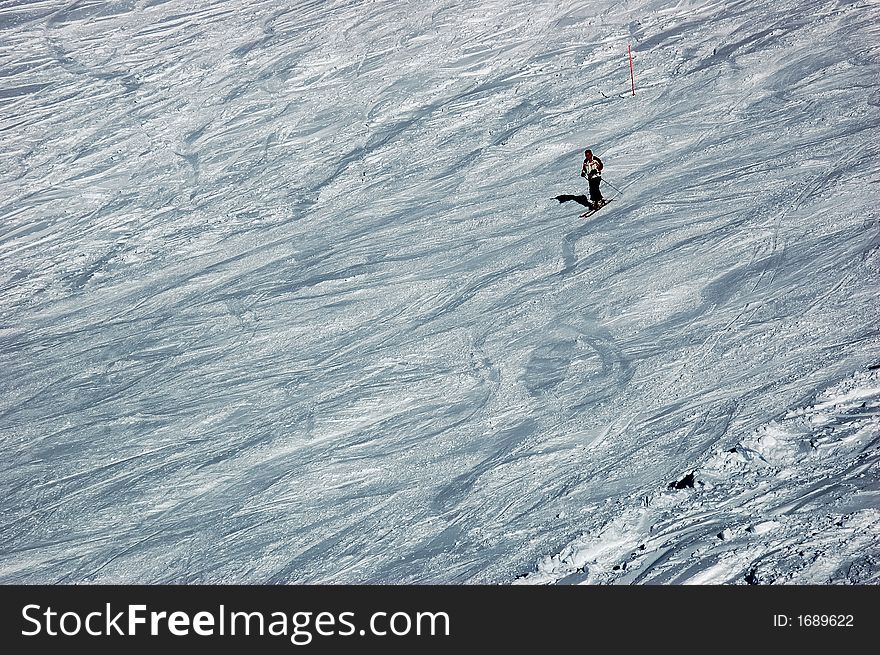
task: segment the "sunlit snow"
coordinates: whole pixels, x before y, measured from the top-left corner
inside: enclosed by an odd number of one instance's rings
[[[546,2],[499,0],[21,2],[0,1],[0,581],[6,583],[134,583],[863,584],[880,582],[880,61],[880,6],[874,0],[783,0]],[[615,201],[586,220],[581,205],[554,197],[587,193],[580,166],[588,146],[605,162],[603,193]],[[632,94],[627,48],[631,43],[636,91]]]

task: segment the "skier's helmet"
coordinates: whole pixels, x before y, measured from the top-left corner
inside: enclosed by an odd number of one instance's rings
[[[592,155],[592,151],[590,149],[586,149],[588,150],[585,150],[585,156],[589,156],[588,157]]]

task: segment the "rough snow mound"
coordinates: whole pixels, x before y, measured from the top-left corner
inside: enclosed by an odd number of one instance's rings
[[[880,433],[880,370],[859,372],[820,392],[810,404],[787,411],[784,415],[743,436],[734,447],[714,452],[688,474],[651,496],[634,500],[606,525],[573,541],[557,555],[541,559],[534,571],[516,582],[540,584],[570,582],[605,584],[635,583],[710,584],[862,584],[880,582],[880,487],[877,483]]]

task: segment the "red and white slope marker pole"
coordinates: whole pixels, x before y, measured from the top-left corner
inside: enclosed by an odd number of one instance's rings
[[[631,48],[631,44],[628,44],[628,49],[630,68],[631,75],[632,93],[633,97],[635,94],[634,79],[633,68],[633,64]]]

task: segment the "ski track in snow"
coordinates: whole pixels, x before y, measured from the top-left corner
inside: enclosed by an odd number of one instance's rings
[[[859,584],[880,582],[878,507],[880,222],[879,217],[880,9],[874,2],[499,2],[190,2],[154,1],[0,3],[0,276],[0,579],[5,583],[318,583]],[[579,163],[587,145],[602,156],[615,202],[586,221],[554,195],[585,193]],[[627,43],[633,46],[637,92],[629,96]]]

